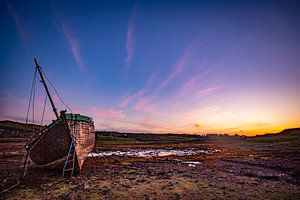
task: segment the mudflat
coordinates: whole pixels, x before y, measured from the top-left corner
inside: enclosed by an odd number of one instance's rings
[[[165,135],[139,134],[98,133],[95,151],[85,162],[82,172],[72,177],[66,178],[61,178],[62,170],[50,170],[30,168],[25,178],[21,179],[19,184],[11,190],[1,194],[3,198],[12,199],[300,199],[300,160],[299,129],[292,129],[287,132],[271,135],[252,137],[226,136],[213,136]],[[13,185],[18,179],[21,172],[22,161],[25,150],[24,145],[24,140],[20,138],[1,138],[0,148],[1,152],[0,167],[1,190]],[[177,152],[186,152],[181,154]]]

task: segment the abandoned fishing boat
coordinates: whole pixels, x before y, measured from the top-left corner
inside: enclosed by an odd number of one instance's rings
[[[67,113],[65,110],[61,111],[59,115],[52,99],[43,75],[44,73],[42,69],[37,62],[35,58],[36,69],[40,76],[41,80],[51,104],[54,113],[57,118],[43,130],[40,135],[31,141],[27,148],[27,153],[24,165],[24,175],[26,174],[28,162],[39,167],[55,168],[60,167],[62,170],[62,176],[64,176],[68,173],[71,175],[76,172],[80,172],[84,162],[90,152],[93,150],[95,142],[95,130],[93,121],[90,117],[78,114]]]

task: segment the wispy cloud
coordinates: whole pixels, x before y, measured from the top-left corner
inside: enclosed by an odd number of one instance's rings
[[[24,25],[24,20],[20,17],[15,8],[9,1],[6,1],[7,7],[14,21],[17,31],[20,36],[22,43],[23,47],[26,48],[25,43],[26,43],[27,33],[27,32]]]
[[[142,89],[140,90],[134,94],[129,96],[127,96],[121,99],[121,101],[120,106],[123,107],[127,106],[130,101],[140,96],[146,92],[146,90],[144,89]]]
[[[92,108],[91,108],[90,112],[96,117],[114,118],[121,119],[125,119],[126,117],[126,115],[123,110],[109,109],[107,109],[94,107]]]
[[[0,92],[0,113],[2,120],[6,118],[6,119],[15,120],[22,122],[25,122],[26,120],[27,115],[26,115],[28,107],[28,98],[23,95],[14,92],[8,91],[3,91],[5,92]],[[34,102],[34,115],[33,112],[33,108],[32,110],[33,104],[32,106],[33,102],[32,100],[31,103],[30,109],[28,115],[28,119],[31,124],[34,120],[34,122],[39,124],[41,120],[42,112],[44,104],[45,96],[42,96],[38,94],[36,94]],[[52,118],[53,120],[53,113],[51,112],[46,112],[43,114],[45,114],[43,123],[47,123],[51,121]],[[50,108],[46,110],[50,110]]]
[[[198,81],[199,82],[207,73],[208,72],[203,72],[205,73],[198,74],[192,77],[183,84],[183,85],[179,90],[179,95],[180,97],[184,96],[189,93],[193,91],[198,87],[199,87]]]
[[[57,18],[59,25],[59,32],[60,30],[67,41],[70,47],[72,55],[75,61],[78,66],[80,71],[83,71],[85,67],[81,54],[80,46],[79,43],[78,39],[74,37],[74,35],[68,25],[66,20],[60,15],[58,14],[59,12],[55,9],[56,18]]]
[[[139,132],[158,133],[168,133],[177,131],[171,128],[167,127],[166,127],[158,123],[154,122],[148,118],[147,117],[143,119],[138,121],[121,120],[117,119],[108,119],[105,121],[101,123],[102,127],[101,129],[108,130],[106,129],[119,131],[121,130],[127,132]]]
[[[134,109],[140,111],[153,115],[158,113],[156,109],[156,106],[155,105],[150,103],[151,99],[153,98],[151,97],[147,97],[141,96],[143,97],[138,98],[134,106]]]
[[[188,68],[188,64],[191,57],[199,48],[201,43],[199,39],[197,39],[197,40],[191,43],[183,53],[181,57],[179,59],[174,66],[172,71],[167,77],[161,84],[158,88],[158,90],[161,90],[167,85],[175,78],[184,71],[187,66]]]
[[[89,106],[91,107],[74,107],[73,112],[75,113],[79,113],[90,116],[96,121],[98,118],[98,122],[100,119],[101,121],[109,119],[116,119],[123,120],[127,118],[126,114],[122,109],[110,108],[105,108],[93,106]]]
[[[76,62],[79,67],[79,68],[82,72],[84,70],[84,66],[83,61],[81,56],[80,51],[79,45],[77,39],[75,39],[70,31],[67,27],[65,23],[63,23],[62,26],[62,30],[64,34],[64,35],[68,41],[71,48],[71,51],[74,58]]]
[[[136,14],[136,4],[135,4],[131,15],[129,20],[128,25],[127,36],[125,46],[127,55],[126,56],[126,64],[129,65],[134,55],[133,46],[134,41],[133,40],[134,29],[134,25]]]
[[[164,109],[171,106],[175,106],[176,102],[174,102],[175,95],[171,95],[173,97],[167,96],[163,99],[157,99],[159,91],[161,90],[183,72],[187,68],[190,63],[191,58],[196,52],[199,48],[201,44],[201,40],[197,39],[188,46],[183,53],[174,66],[172,71],[169,75],[157,88],[152,91],[148,88],[150,84],[156,78],[156,73],[153,73],[146,83],[142,89],[130,96],[121,99],[121,107],[128,106],[129,102],[134,101],[133,107],[132,108],[137,111],[140,111],[146,114],[155,115],[159,114],[158,109],[163,108]],[[183,88],[181,93],[184,94],[183,90],[188,90],[188,88],[200,79],[204,75],[197,77],[193,77],[194,80],[189,83]],[[182,102],[182,100],[178,100],[178,102]],[[198,87],[194,89],[199,89]],[[172,103],[170,106],[170,101]]]
[[[128,105],[130,102],[131,101],[138,99],[136,98],[141,98],[148,90],[149,85],[152,83],[156,76],[156,72],[154,72],[145,83],[142,89],[141,89],[135,93],[131,95],[127,96],[121,98],[120,103],[120,107],[124,107]]]
[[[210,94],[213,92],[214,92],[224,87],[226,85],[219,85],[215,86],[211,86],[203,89],[200,89],[200,90],[196,92],[196,97],[197,95],[204,96]]]

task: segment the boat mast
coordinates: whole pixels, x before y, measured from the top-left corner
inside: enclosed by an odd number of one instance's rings
[[[41,80],[43,84],[49,99],[52,106],[53,111],[57,119],[58,117],[59,119],[59,116],[56,108],[54,104],[51,96],[45,81],[42,73],[41,68],[38,64],[36,59],[34,57],[34,61],[36,65],[36,67],[38,71],[41,78]]]

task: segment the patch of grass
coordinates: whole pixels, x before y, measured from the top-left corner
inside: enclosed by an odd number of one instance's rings
[[[184,142],[188,142],[204,140],[203,136],[194,135],[182,134],[157,134],[137,133],[124,133],[114,132],[102,131],[98,131],[96,132],[97,136],[97,141],[107,141],[105,142],[111,141],[109,142],[118,141],[130,142],[143,143],[165,143]]]
[[[97,141],[100,142],[135,142],[135,140],[130,138],[123,137],[107,136],[99,136],[98,134],[97,139]]]
[[[295,200],[299,199],[300,195],[300,192],[292,193],[289,191],[280,191],[282,192],[278,192],[271,194],[271,195],[270,199],[273,200]]]
[[[7,121],[0,121],[0,128],[5,129],[15,130],[24,131],[32,131],[37,132],[44,128],[44,126],[37,125],[33,124],[28,124],[16,122],[5,120]]]

